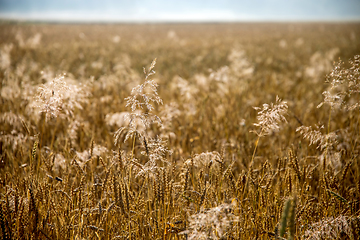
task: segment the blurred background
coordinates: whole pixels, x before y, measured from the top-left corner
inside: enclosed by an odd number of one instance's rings
[[[252,1],[242,0],[209,0],[205,1],[193,0],[172,1],[166,0],[52,0],[0,0],[0,19],[7,20],[71,22],[226,22],[249,21],[360,21],[360,0],[319,0],[315,1],[309,0],[256,0]]]

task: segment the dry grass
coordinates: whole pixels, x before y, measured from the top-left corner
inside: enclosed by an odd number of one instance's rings
[[[71,25],[11,24],[1,23],[0,28],[0,155],[0,232],[3,239],[359,239],[360,219],[359,103],[360,51],[360,24],[288,24],[118,25]]]

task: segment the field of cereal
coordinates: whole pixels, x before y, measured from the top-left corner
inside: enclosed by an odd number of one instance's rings
[[[104,24],[95,25],[12,23],[2,22],[0,26],[0,226],[1,239],[332,239],[360,239],[360,223],[360,23],[245,23],[211,24]]]

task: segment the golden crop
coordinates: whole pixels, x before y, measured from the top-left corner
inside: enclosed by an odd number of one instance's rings
[[[360,112],[360,25],[355,23],[274,23],[184,24],[61,25],[57,24],[0,23],[0,203],[0,234],[5,239],[359,239],[360,223]]]

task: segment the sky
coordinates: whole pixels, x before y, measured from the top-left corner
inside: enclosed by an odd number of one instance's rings
[[[0,19],[43,21],[88,22],[226,22],[249,21],[360,21],[360,0],[0,0]]]

